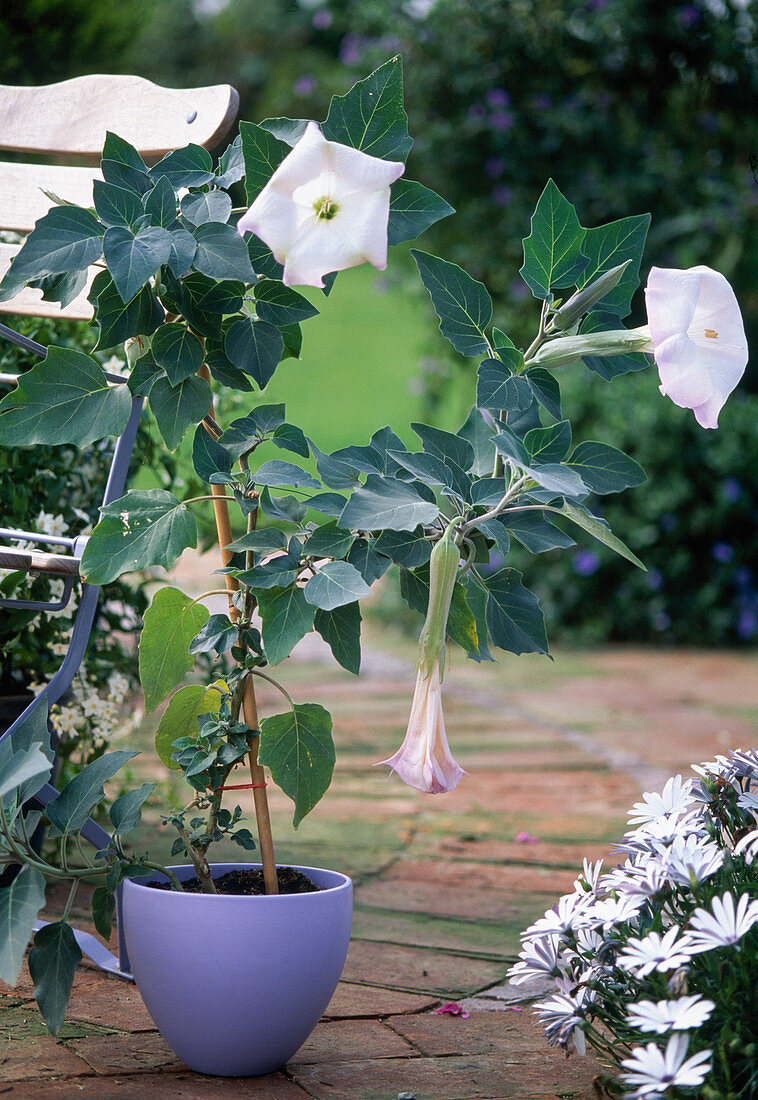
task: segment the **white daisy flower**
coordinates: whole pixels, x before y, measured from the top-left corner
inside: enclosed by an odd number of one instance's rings
[[[629,1095],[629,1099],[661,1097],[670,1087],[696,1087],[702,1084],[711,1067],[709,1060],[712,1052],[708,1050],[702,1051],[685,1060],[690,1037],[681,1033],[670,1036],[665,1051],[652,1042],[643,1047],[634,1048],[631,1057],[620,1062],[628,1072],[621,1075],[621,1081],[635,1089]]]
[[[541,936],[547,933],[558,933],[563,934],[588,924],[587,910],[592,900],[590,895],[579,893],[565,895],[550,909],[524,933],[522,938]]]
[[[675,839],[670,848],[664,861],[671,877],[678,883],[689,886],[693,880],[701,882],[717,871],[723,864],[726,853],[716,843],[689,837]]]
[[[584,988],[577,989],[570,981],[558,983],[562,987],[560,991],[547,999],[534,1005],[534,1011],[538,1013],[546,1035],[551,1045],[557,1044],[574,1050],[581,1055],[586,1054],[586,1041],[581,1026],[587,1006],[592,998],[592,992]]]
[[[640,979],[653,971],[664,972],[675,969],[691,960],[689,949],[689,939],[685,937],[677,939],[680,929],[675,925],[662,935],[652,931],[641,939],[629,938],[623,952],[618,956],[617,964],[622,967],[627,967],[635,971]]]
[[[631,867],[626,871],[620,873],[614,884],[615,889],[631,898],[638,898],[642,902],[653,897],[666,887],[669,882],[669,876],[665,864],[654,859],[650,859],[643,864]]]
[[[644,1032],[663,1034],[672,1030],[691,1030],[699,1027],[708,1019],[715,1007],[714,1002],[702,999],[698,994],[660,1002],[644,1001],[629,1005],[627,1018],[631,1025]]]
[[[638,824],[650,822],[660,817],[668,817],[685,812],[695,801],[690,792],[693,784],[693,779],[683,780],[682,775],[675,775],[668,779],[661,793],[649,792],[643,793],[643,801],[633,805],[634,814],[628,818],[629,824]]]
[[[750,832],[740,839],[734,849],[734,855],[741,855],[749,866],[755,861],[758,852],[758,829]]]
[[[732,893],[725,893],[722,898],[714,897],[711,904],[711,912],[701,908],[695,910],[690,919],[690,939],[691,951],[700,953],[722,946],[729,946],[737,943],[758,921],[758,900],[751,901],[746,893],[739,898],[736,908]]]
[[[619,898],[608,897],[596,900],[589,911],[589,915],[593,921],[600,923],[606,932],[616,925],[629,921],[635,917],[644,900],[642,896],[637,897],[627,894],[623,894]]]
[[[521,961],[515,964],[508,972],[508,979],[514,984],[522,984],[547,975],[553,974],[558,965],[561,941],[561,937],[556,934],[548,934],[537,938],[525,940],[523,949],[520,954]]]
[[[583,861],[583,868],[581,873],[574,883],[574,889],[576,893],[586,892],[597,893],[601,873],[603,865],[602,859],[593,863],[585,858]]]

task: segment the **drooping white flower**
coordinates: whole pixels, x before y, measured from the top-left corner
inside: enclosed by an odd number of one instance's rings
[[[561,944],[561,937],[556,934],[548,934],[537,938],[525,940],[520,956],[520,961],[510,968],[507,977],[515,985],[521,984],[554,974],[558,966]]]
[[[327,140],[315,122],[310,122],[303,135],[237,224],[240,234],[251,231],[267,244],[277,261],[284,265],[283,282],[287,285],[307,285],[324,288],[323,275],[368,262],[381,271],[386,268],[390,186],[404,171],[404,163],[383,160],[337,142]]]
[[[668,929],[663,936],[656,932],[651,932],[641,939],[630,938],[618,958],[618,965],[634,970],[640,978],[654,971],[664,972],[675,969],[691,960],[688,937],[678,939],[679,929],[676,925]]]
[[[671,1087],[696,1087],[702,1084],[710,1068],[711,1050],[704,1050],[685,1060],[689,1043],[689,1036],[679,1033],[671,1036],[664,1052],[654,1041],[643,1047],[634,1048],[630,1058],[622,1060],[621,1064],[628,1072],[621,1075],[621,1080],[635,1089],[629,1095],[630,1100],[640,1100],[644,1098],[661,1097]]]
[[[586,894],[574,893],[562,896],[554,906],[545,912],[544,916],[536,921],[523,935],[524,939],[541,936],[553,932],[563,934],[570,931],[574,931],[590,923],[587,914],[589,905],[592,899]]]
[[[546,1035],[551,1045],[557,1044],[574,1051],[582,1056],[586,1053],[586,1041],[582,1026],[585,1012],[594,995],[591,991],[583,987],[577,987],[570,979],[564,981],[558,980],[559,991],[544,1001],[535,1003],[534,1009],[538,1014]]]
[[[659,371],[661,392],[679,406],[692,409],[699,424],[706,428],[717,428],[719,412],[744,373],[748,358],[747,343],[740,309],[733,290],[723,275],[705,266],[699,266],[684,270],[652,268],[645,289],[648,323],[654,357]]]
[[[734,848],[734,855],[742,856],[747,864],[751,865],[755,860],[758,855],[758,830],[753,830],[741,838]]]
[[[442,700],[440,665],[436,662],[428,675],[423,667],[419,666],[406,736],[398,751],[391,757],[378,763],[389,765],[407,785],[426,793],[437,794],[454,789],[466,773],[456,762],[450,751],[445,729]]]
[[[646,1000],[629,1005],[627,1018],[631,1025],[644,1032],[662,1034],[672,1030],[690,1030],[700,1027],[710,1016],[715,1007],[714,1002],[701,998],[698,994],[673,1000],[654,1002]]]
[[[736,907],[732,893],[725,893],[722,898],[714,897],[711,903],[711,912],[701,908],[695,910],[690,920],[690,948],[692,952],[703,952],[722,946],[729,946],[737,943],[758,921],[758,900],[751,901],[746,893],[739,898]]]

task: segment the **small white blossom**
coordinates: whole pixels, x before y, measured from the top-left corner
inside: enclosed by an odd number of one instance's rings
[[[691,951],[700,953],[718,947],[736,944],[758,921],[758,900],[751,901],[746,893],[739,898],[736,908],[732,893],[725,893],[722,898],[714,897],[711,904],[711,912],[701,908],[696,909],[690,920],[690,933]]]
[[[622,1060],[621,1064],[628,1072],[621,1075],[621,1080],[635,1089],[628,1095],[630,1099],[661,1097],[671,1087],[696,1087],[702,1084],[711,1067],[709,1060],[712,1052],[708,1050],[702,1051],[685,1060],[689,1043],[688,1036],[680,1033],[670,1036],[665,1052],[653,1042],[633,1050],[630,1058]]]
[[[602,859],[593,863],[585,858],[583,860],[583,869],[581,875],[574,881],[574,888],[575,892],[580,893],[585,890],[593,893],[597,892],[601,873],[604,861]]]
[[[725,851],[715,843],[690,837],[675,838],[665,858],[665,864],[671,877],[679,884],[688,885],[693,881],[702,882],[721,867],[725,858]]]
[[[677,939],[680,929],[674,925],[662,936],[655,932],[650,932],[642,939],[630,938],[618,958],[618,965],[635,970],[638,976],[642,978],[654,971],[664,972],[675,969],[691,960],[688,938]]]
[[[687,810],[695,800],[691,794],[693,782],[690,778],[684,782],[681,775],[675,775],[668,779],[661,793],[649,792],[643,793],[643,801],[633,804],[633,814],[628,818],[629,824],[638,824],[650,822],[662,816],[668,817],[681,814]]]
[[[545,912],[544,916],[536,921],[524,934],[524,938],[530,938],[536,936],[542,936],[547,933],[564,933],[575,930],[589,923],[587,915],[588,909],[591,899],[588,894],[569,894],[561,897],[555,906]]]
[[[672,1030],[690,1030],[700,1027],[710,1016],[715,1007],[714,1001],[702,999],[698,994],[660,1002],[644,1001],[629,1005],[627,1018],[630,1024],[643,1032],[664,1034]]]
[[[508,972],[508,978],[514,984],[522,984],[554,973],[558,966],[560,947],[560,937],[555,934],[549,934],[541,937],[526,940],[520,955],[521,961],[515,964]]]

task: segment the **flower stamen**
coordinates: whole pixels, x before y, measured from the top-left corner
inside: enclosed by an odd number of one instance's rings
[[[706,338],[713,339],[718,339],[718,332],[709,328],[704,330],[704,334]]]
[[[330,220],[335,217],[339,209],[338,205],[333,199],[328,196],[323,196],[314,201],[313,206],[317,218],[325,220]]]

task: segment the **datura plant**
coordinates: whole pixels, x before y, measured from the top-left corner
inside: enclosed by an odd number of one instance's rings
[[[169,452],[191,431],[193,468],[209,492],[186,500],[168,489],[133,489],[104,508],[80,562],[83,579],[104,586],[127,572],[171,564],[197,541],[196,510],[214,506],[230,613],[214,614],[173,586],[158,589],[145,615],[139,669],[148,713],[170,698],[157,727],[157,752],[163,763],[181,772],[192,790],[189,807],[168,809],[164,821],[177,830],[173,853],[191,859],[206,890],[214,891],[207,850],[222,835],[249,849],[257,844],[239,809],[223,806],[225,788],[252,787],[267,890],[277,890],[263,769],[293,801],[295,827],[324,795],[336,760],[330,715],[320,704],[292,699],[284,683],[286,661],[296,643],[314,629],[347,671],[360,673],[361,601],[394,563],[405,602],[425,617],[409,729],[400,750],[386,762],[408,784],[429,794],[449,791],[466,775],[447,746],[441,700],[445,648],[450,642],[476,661],[493,661],[493,651],[547,654],[548,642],[540,603],[507,561],[512,539],[538,555],[587,538],[645,568],[602,519],[602,497],[643,483],[641,466],[608,443],[575,439],[561,401],[560,372],[588,369],[608,382],[657,358],[663,391],[710,428],[748,358],[739,310],[727,281],[707,268],[652,272],[647,291],[649,325],[626,329],[650,217],[643,214],[587,229],[552,180],[539,199],[524,246],[523,278],[539,304],[534,341],[522,350],[495,323],[488,289],[455,264],[421,250],[411,253],[447,341],[476,365],[476,402],[457,433],[414,422],[415,446],[408,447],[389,426],[328,454],[262,394],[281,362],[301,355],[302,329],[319,311],[294,285],[330,289],[338,272],[364,262],[383,270],[389,246],[412,240],[453,209],[434,192],[403,175],[411,144],[404,110],[400,59],[395,58],[332,102],[324,122],[278,118],[240,125],[240,133],[216,163],[204,149],[191,145],[150,166],[118,135],[108,134],[91,210],[61,202],[36,223],[0,286],[6,300],[25,285],[40,287],[46,298],[65,303],[80,291],[95,265],[89,296],[99,336],[96,353],[127,343],[128,377],[107,378],[96,356],[55,345],[0,404],[0,445],[88,443],[123,432],[135,399],[148,405]],[[0,904],[2,978],[14,982],[43,896],[44,873],[95,878],[95,920],[108,933],[118,881],[152,866],[147,857],[128,857],[121,836],[136,826],[151,783],[122,797],[112,808],[113,843],[77,868],[46,863],[27,843],[35,825],[28,801],[51,772],[44,722],[18,736],[3,767],[0,860],[26,864]],[[47,817],[64,855],[86,824],[87,810],[129,753],[109,753],[83,771],[48,806]],[[53,949],[75,966],[76,947],[65,920],[35,936],[31,972],[50,974]],[[227,389],[248,396],[249,412],[224,425],[215,419],[214,396]],[[258,717],[254,686],[260,677],[277,685],[286,703],[282,712]],[[220,659],[211,684],[181,684],[199,653]],[[235,208],[228,189],[243,180],[248,208]],[[54,1027],[59,1021],[41,982],[43,1009]],[[251,783],[234,782],[237,765],[249,766]]]

